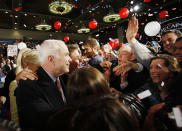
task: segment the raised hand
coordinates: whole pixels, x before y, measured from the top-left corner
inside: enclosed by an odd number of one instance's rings
[[[128,27],[126,33],[126,37],[128,41],[128,42],[134,38],[135,38],[136,35],[138,31],[138,18],[137,20],[135,16],[134,15],[130,21],[129,20]]]

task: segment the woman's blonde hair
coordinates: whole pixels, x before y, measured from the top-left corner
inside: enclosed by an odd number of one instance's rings
[[[17,57],[16,62],[17,67],[16,68],[16,74],[17,74],[23,70],[22,65],[22,56],[23,58],[25,54],[26,56],[26,52],[27,53],[32,50],[29,48],[24,48],[20,50]]]
[[[18,53],[17,63],[16,74],[17,74],[23,70],[23,68],[24,68],[26,67],[28,63],[32,63],[35,64],[40,65],[39,59],[38,56],[38,52],[37,50],[33,50],[26,48],[26,49],[21,51],[19,55]]]

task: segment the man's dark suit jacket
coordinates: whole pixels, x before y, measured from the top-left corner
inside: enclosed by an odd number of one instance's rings
[[[135,90],[139,88],[144,84],[145,84],[149,77],[149,74],[147,69],[145,68],[144,67],[143,71],[139,72],[134,72],[136,71],[130,70],[128,73],[128,78],[127,76],[128,85],[122,90],[120,86],[121,77],[123,76],[116,76],[113,71],[113,68],[117,66],[118,64],[118,60],[113,60],[112,63],[111,70],[110,83],[110,87],[111,87],[123,92],[124,93],[131,93],[135,91]]]
[[[20,125],[24,131],[32,131],[36,130],[43,131],[45,127],[46,122],[50,115],[51,114],[64,105],[61,95],[56,85],[46,72],[44,70],[41,66],[37,71],[38,79],[39,80],[22,80],[20,81],[17,89],[16,90],[16,98],[17,102],[18,110]],[[62,87],[64,88],[64,85],[60,77]]]

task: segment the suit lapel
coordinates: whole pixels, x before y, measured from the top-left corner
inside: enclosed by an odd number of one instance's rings
[[[40,67],[37,72],[39,85],[41,89],[45,99],[53,106],[57,106],[56,107],[64,104],[61,96],[59,90],[58,92],[57,86],[45,71],[42,67]]]

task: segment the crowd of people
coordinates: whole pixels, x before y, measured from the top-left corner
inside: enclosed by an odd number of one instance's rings
[[[115,53],[108,43],[102,47],[96,39],[89,37],[83,44],[81,50],[77,44],[66,44],[61,40],[48,39],[37,45],[36,49],[25,48],[20,50],[17,57],[9,58],[5,58],[1,54],[1,66],[0,70],[1,76],[6,75],[4,86],[0,89],[0,129],[6,129],[1,124],[5,120],[16,125],[12,130],[33,131],[56,131],[60,130],[69,131],[98,131],[102,130],[107,131],[171,131],[177,131],[182,129],[174,120],[169,117],[174,108],[181,110],[182,108],[181,83],[182,75],[181,71],[182,67],[182,35],[180,31],[176,30],[170,30],[161,34],[162,48],[155,53],[150,50],[148,46],[139,42],[135,37],[138,31],[138,21],[135,16],[129,21],[126,33],[126,37],[129,44],[121,46]],[[182,118],[180,114],[178,117]]]

